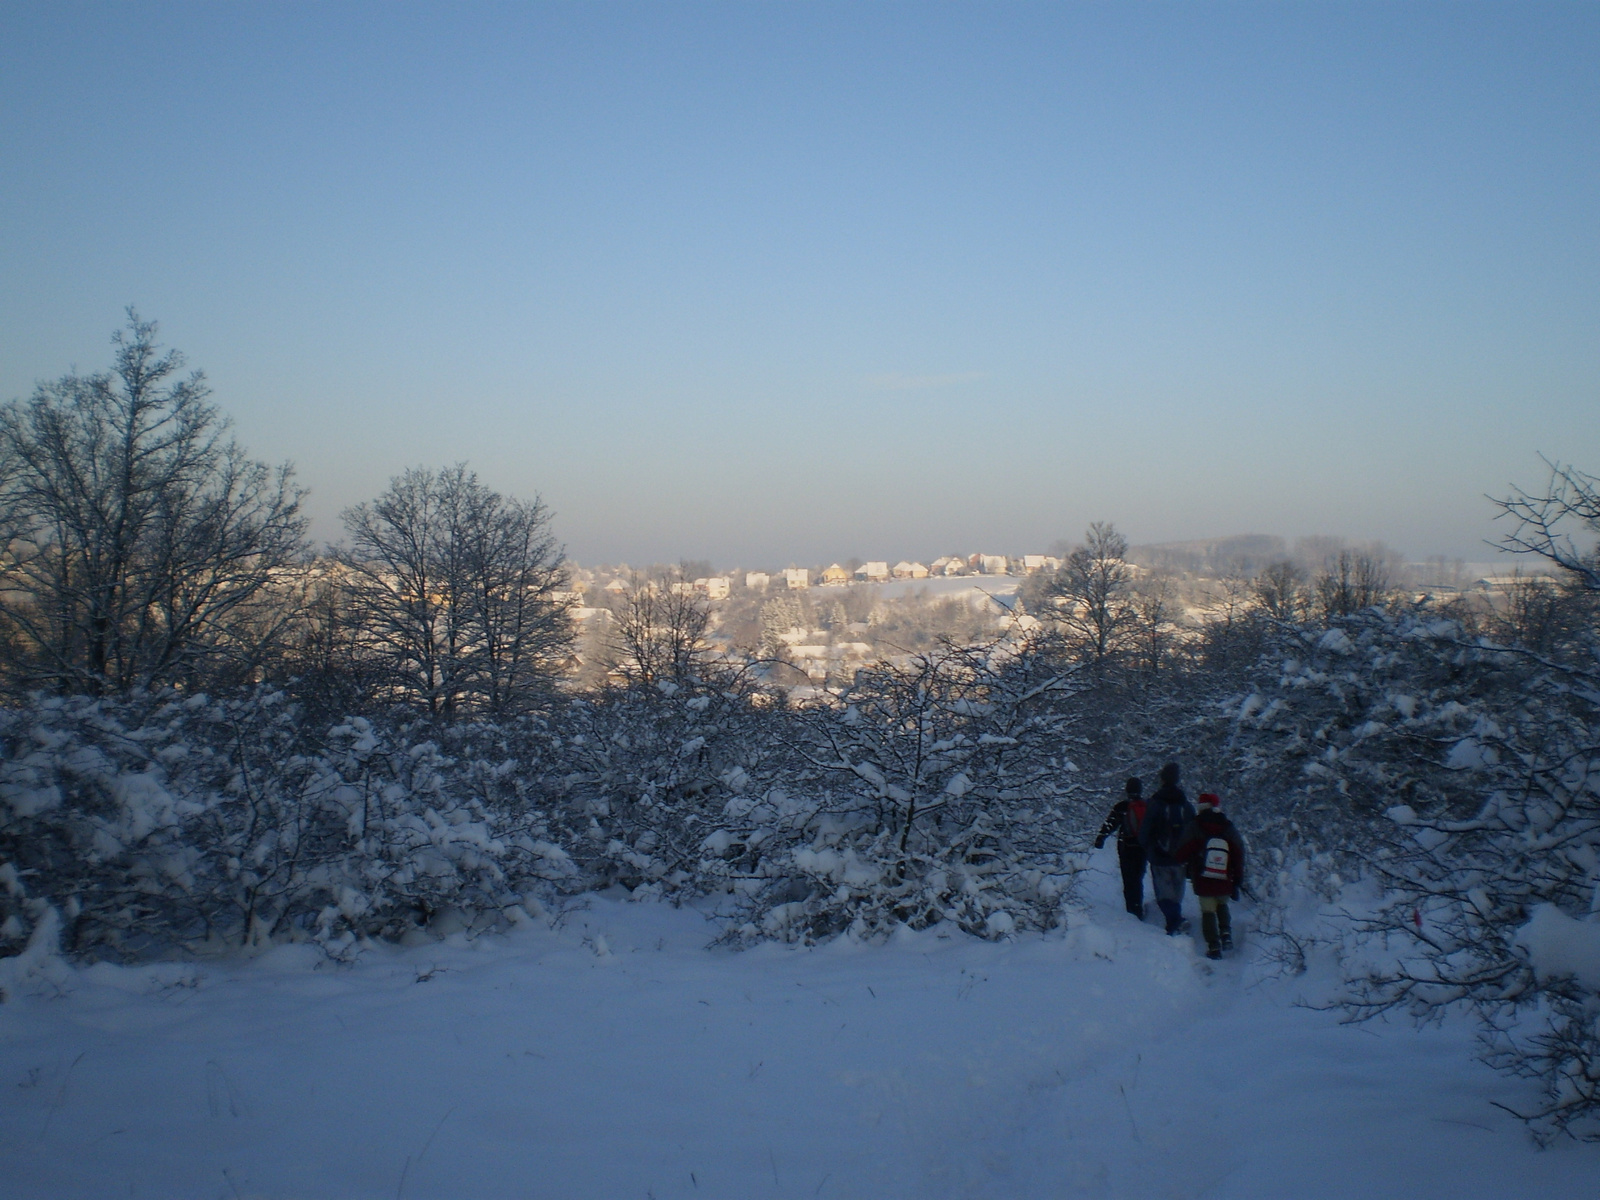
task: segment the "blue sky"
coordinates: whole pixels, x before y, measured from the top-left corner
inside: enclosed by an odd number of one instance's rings
[[[1541,480],[1538,452],[1600,469],[1600,5],[732,4],[0,4],[0,399],[27,395],[36,380],[105,365],[123,306],[134,302],[207,376],[254,454],[296,463],[323,538],[338,537],[340,509],[376,494],[404,466],[468,460],[497,489],[546,498],[570,551],[582,561],[709,558],[722,565],[1037,550],[1107,518],[1138,543],[1254,532],[1381,538],[1409,554],[1484,558],[1494,494]]]

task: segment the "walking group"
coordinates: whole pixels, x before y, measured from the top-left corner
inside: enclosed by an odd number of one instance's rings
[[[1220,796],[1203,792],[1192,805],[1179,785],[1180,767],[1173,761],[1160,768],[1158,790],[1146,800],[1140,778],[1128,778],[1125,797],[1114,804],[1093,843],[1098,850],[1114,831],[1127,911],[1142,920],[1145,916],[1143,878],[1148,863],[1154,895],[1169,935],[1181,934],[1187,927],[1181,912],[1186,877],[1191,883],[1199,905],[1208,958],[1217,959],[1233,946],[1229,899],[1237,901],[1244,884],[1245,847],[1237,829],[1221,809]]]

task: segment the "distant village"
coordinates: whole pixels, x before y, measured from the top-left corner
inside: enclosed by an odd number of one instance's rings
[[[700,599],[706,615],[704,642],[713,655],[745,661],[756,658],[785,664],[795,685],[826,685],[849,679],[857,668],[880,657],[896,658],[930,648],[943,636],[976,641],[1037,622],[1017,601],[1029,577],[1059,571],[1063,558],[1044,554],[976,554],[943,556],[928,562],[879,560],[715,572],[704,561],[636,569],[625,564],[570,567],[568,590],[561,595],[580,630],[577,675],[595,677],[613,672],[616,612],[637,592]],[[1171,617],[1181,625],[1195,626],[1233,579],[1235,587],[1275,561],[1296,560],[1310,566],[1345,544],[1337,539],[1304,539],[1292,544],[1273,537],[1245,536],[1211,541],[1132,547],[1123,566],[1129,581],[1169,587]],[[1439,558],[1408,564],[1393,552],[1376,545],[1394,587],[1411,592],[1498,594],[1515,581],[1503,566]]]
[[[643,569],[620,565],[571,568],[567,598],[580,629],[580,674],[609,672],[616,608],[637,591],[695,597],[707,602],[706,644],[714,654],[741,659],[760,658],[787,665],[794,683],[818,684],[847,677],[861,665],[878,657],[930,647],[940,635],[979,639],[1018,619],[1012,598],[1024,577],[1061,568],[1062,559],[1044,554],[1015,556],[978,553],[966,556],[947,555],[927,563],[912,560],[833,563],[825,567],[791,567],[701,573],[693,563]]]
[[[789,567],[778,570],[737,571],[674,581],[669,586],[717,600],[728,598],[742,579],[742,586],[751,592],[765,592],[772,587],[796,590],[852,584],[969,576],[1022,576],[1059,569],[1061,559],[1044,555],[1005,556],[979,553],[968,556],[944,556],[928,564],[903,560],[892,565],[885,561],[867,561],[849,568],[836,562],[825,568]],[[611,575],[608,581],[599,585],[601,592],[623,594],[635,586],[634,574],[625,566],[618,568],[574,569],[574,593],[586,592],[600,576]]]

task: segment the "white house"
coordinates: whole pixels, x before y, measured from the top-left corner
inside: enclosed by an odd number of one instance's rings
[[[705,592],[709,599],[718,600],[727,598],[730,591],[730,580],[726,577],[710,577],[696,581],[696,586]]]
[[[1008,561],[1005,555],[986,555],[979,555],[981,569],[984,574],[997,575],[1008,575]]]
[[[875,582],[887,580],[890,574],[888,564],[883,561],[866,562],[862,567],[858,568],[856,574],[865,580]]]
[[[928,568],[920,563],[902,560],[892,568],[892,575],[898,579],[920,579],[927,578],[929,574]]]
[[[748,572],[745,577],[745,588],[752,590],[764,590],[769,586],[770,576],[764,572]]]
[[[809,588],[810,584],[809,577],[809,570],[805,568],[785,568],[784,573],[785,580],[788,588],[794,590],[801,590]]]

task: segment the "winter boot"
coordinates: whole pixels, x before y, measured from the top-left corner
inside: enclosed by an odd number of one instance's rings
[[[1219,923],[1218,914],[1213,912],[1204,912],[1202,916],[1202,930],[1207,946],[1207,957],[1211,959],[1220,959],[1222,955],[1222,945],[1218,930]]]
[[[1226,903],[1219,904],[1216,916],[1219,929],[1220,948],[1225,951],[1231,951],[1233,947],[1233,940],[1231,932],[1231,914]]]

